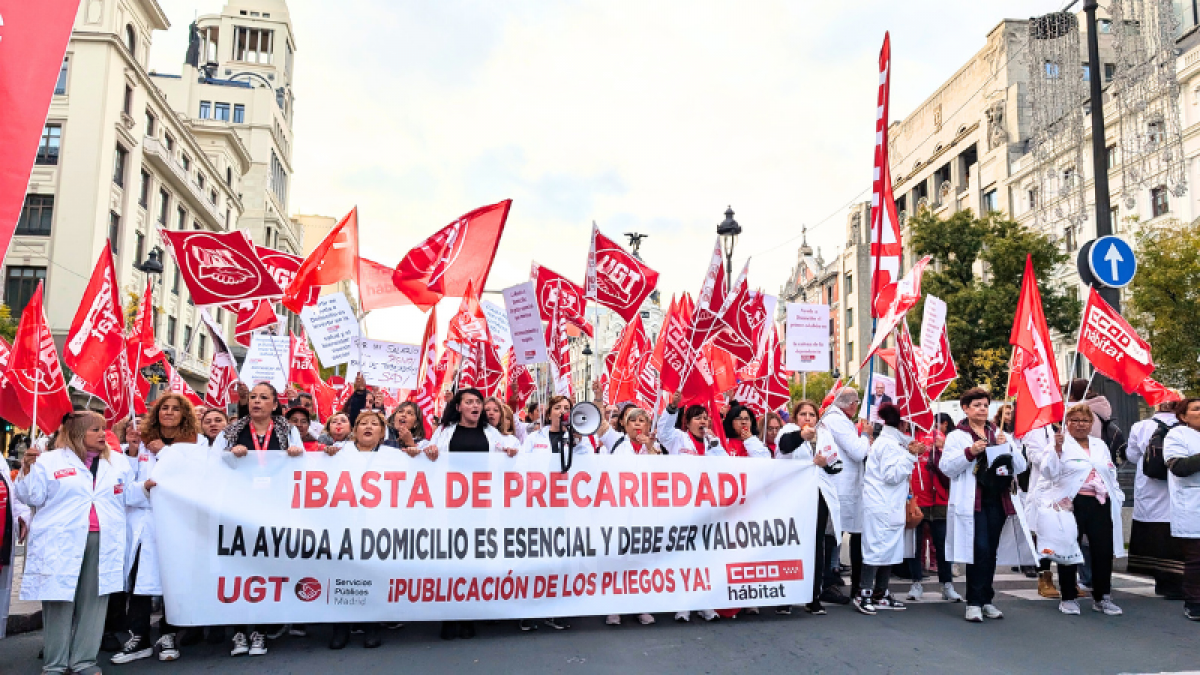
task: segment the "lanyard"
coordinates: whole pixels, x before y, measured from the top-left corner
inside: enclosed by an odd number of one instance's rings
[[[261,440],[251,425],[251,434],[253,443],[256,451],[264,451],[268,449],[270,436],[273,432],[273,419],[269,425]]]

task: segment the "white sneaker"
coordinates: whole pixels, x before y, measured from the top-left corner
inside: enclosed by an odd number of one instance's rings
[[[619,614],[607,615],[605,625],[616,626],[621,624],[621,618]]]
[[[653,615],[647,613],[643,613],[638,616],[639,622],[643,625],[651,625],[655,623],[655,619]]]
[[[160,661],[172,661],[176,660],[180,657],[180,653],[176,646],[174,633],[169,633],[161,636],[156,643],[155,646],[159,653],[158,657]]]
[[[675,620],[678,622],[689,622],[691,611],[682,611],[675,614]]]
[[[943,583],[942,596],[944,600],[955,603],[963,602],[962,596],[957,593],[952,583],[948,582],[944,584]]]
[[[233,637],[232,642],[233,646],[231,652],[231,656],[236,656],[248,654],[249,649],[248,642],[244,633],[238,632]]]
[[[1111,595],[1104,595],[1100,601],[1093,603],[1093,611],[1103,612],[1106,616],[1119,616],[1123,614],[1123,612],[1121,608],[1111,601]]]
[[[256,631],[251,633],[250,642],[249,655],[254,656],[265,655],[268,650],[266,646],[266,637],[261,633]]]
[[[989,603],[982,606],[982,614],[988,619],[1003,619],[1003,614],[997,607]]]
[[[1059,611],[1064,614],[1069,615],[1080,615],[1080,608],[1078,602],[1075,600],[1062,600],[1059,604]]]
[[[906,598],[908,601],[921,601],[923,594],[923,586],[921,582],[914,582],[911,586]]]
[[[982,623],[983,619],[982,609],[980,607],[968,605],[966,609],[965,616],[965,620],[969,622]]]
[[[705,621],[710,622],[719,619],[719,615],[713,610],[699,610],[699,614]]]

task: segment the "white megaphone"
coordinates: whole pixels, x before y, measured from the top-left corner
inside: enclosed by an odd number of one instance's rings
[[[575,433],[582,435],[593,435],[599,428],[602,421],[602,412],[596,405],[590,402],[580,402],[573,406],[570,413],[570,426]]]

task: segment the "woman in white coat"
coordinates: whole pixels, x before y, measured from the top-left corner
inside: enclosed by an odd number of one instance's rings
[[[622,431],[618,432],[612,442],[611,446],[601,451],[610,454],[656,455],[663,454],[662,449],[651,434],[652,419],[649,412],[630,404],[621,410]]]
[[[458,391],[447,405],[439,425],[423,452],[434,461],[442,452],[504,452],[512,457],[519,449],[515,436],[505,436],[489,424],[484,411],[484,397],[478,389],[468,388]]]
[[[863,614],[874,615],[877,609],[902,610],[906,607],[891,595],[888,585],[891,566],[904,560],[907,537],[908,549],[912,549],[913,530],[906,529],[906,503],[910,493],[909,482],[917,459],[926,449],[924,444],[906,435],[899,408],[889,403],[883,403],[877,413],[885,424],[873,445],[864,467],[863,512],[863,569],[860,595],[854,599],[855,608]]]
[[[31,510],[16,498],[15,491],[6,466],[0,472],[0,528],[0,638],[4,638],[11,599],[11,587],[13,579],[13,565],[18,544],[25,539],[31,517]]]
[[[726,456],[726,452],[719,439],[711,431],[711,422],[707,409],[703,406],[695,404],[689,406],[681,412],[679,408],[682,398],[681,394],[676,392],[658,422],[657,435],[660,444],[669,455]]]
[[[601,445],[591,437],[583,437],[567,438],[567,433],[563,428],[563,420],[569,416],[571,411],[571,402],[566,396],[551,396],[547,403],[543,425],[535,431],[528,433],[521,447],[521,453],[544,453],[559,452],[564,445],[569,446],[574,454],[593,454]],[[599,433],[603,434],[607,429],[607,425],[603,422]]]
[[[1164,443],[1163,454],[1169,468],[1168,481],[1171,503],[1171,534],[1182,541],[1184,564],[1182,588],[1185,606],[1184,614],[1188,619],[1200,621],[1200,398],[1189,398],[1180,402],[1175,411],[1181,423],[1168,433]]]
[[[101,641],[108,594],[122,590],[126,532],[125,494],[132,475],[127,458],[112,452],[106,443],[104,418],[96,413],[84,411],[66,415],[57,440],[57,448],[40,454],[34,448],[27,451],[15,487],[17,499],[35,509],[30,528],[20,599],[43,602],[44,673],[100,673],[95,660]]]
[[[959,402],[967,417],[947,437],[939,467],[951,480],[947,513],[947,557],[949,561],[967,564],[967,605],[965,620],[972,622],[982,622],[984,618],[1001,619],[1004,614],[992,603],[995,594],[993,582],[997,564],[1019,566],[1035,564],[1032,542],[1026,527],[1019,496],[1012,493],[1012,481],[1028,466],[1024,456],[988,418],[990,395],[985,389],[975,388],[963,393]],[[986,452],[987,448],[1008,445],[1008,452],[997,456],[989,466]]]
[[[1069,408],[1065,417],[1066,435],[1056,434],[1054,450],[1042,456],[1041,475],[1045,482],[1041,489],[1041,500],[1060,509],[1072,511],[1079,535],[1087,536],[1091,549],[1093,609],[1109,616],[1118,616],[1123,612],[1111,599],[1113,557],[1125,557],[1121,510],[1125,497],[1118,484],[1116,472],[1108,447],[1098,438],[1089,436],[1095,416],[1088,404],[1077,404]],[[1059,609],[1064,614],[1079,615],[1077,576],[1078,565],[1060,565],[1061,599]]]

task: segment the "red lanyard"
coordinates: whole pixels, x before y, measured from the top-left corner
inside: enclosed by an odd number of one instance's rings
[[[269,425],[260,442],[259,435],[254,430],[251,424],[251,430],[252,440],[256,451],[264,451],[268,449],[270,436],[273,431],[273,419]]]

